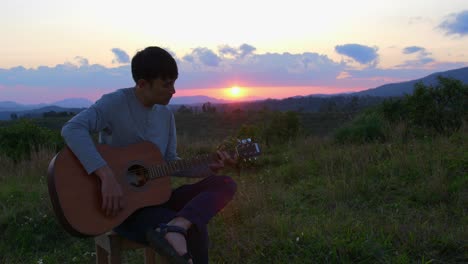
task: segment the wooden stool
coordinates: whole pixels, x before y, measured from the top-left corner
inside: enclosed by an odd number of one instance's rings
[[[121,255],[122,251],[130,249],[144,249],[144,264],[165,264],[170,263],[165,259],[160,256],[151,248],[147,246],[127,239],[120,236],[114,232],[108,232],[95,238],[96,256],[96,264],[121,264],[122,262]],[[155,261],[158,259],[158,262]]]

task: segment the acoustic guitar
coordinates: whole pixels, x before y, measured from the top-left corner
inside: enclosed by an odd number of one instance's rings
[[[162,204],[169,199],[172,191],[171,186],[171,175],[179,171],[215,161],[217,157],[216,153],[199,156],[190,159],[165,162],[159,149],[153,143],[145,141],[140,143],[123,147],[113,147],[106,145],[97,145],[97,149],[114,173],[115,177],[122,187],[124,208],[115,216],[107,216],[101,207],[102,199],[100,181],[97,175],[87,173],[80,162],[70,149],[66,147],[62,150],[51,160],[48,170],[48,183],[49,195],[57,218],[66,231],[75,236],[83,237],[100,235],[119,225],[129,216],[138,209],[143,207]],[[228,151],[231,155],[235,153],[242,159],[248,159],[260,155],[260,149],[258,144],[248,139],[240,141],[233,151]]]

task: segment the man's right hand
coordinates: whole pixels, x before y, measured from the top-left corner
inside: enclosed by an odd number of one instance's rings
[[[101,182],[102,205],[102,209],[106,214],[108,216],[115,216],[123,207],[123,194],[122,189],[119,183],[116,179],[110,167],[106,165],[96,170],[95,173],[100,178]]]

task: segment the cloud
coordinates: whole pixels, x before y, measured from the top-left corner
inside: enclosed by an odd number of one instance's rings
[[[335,46],[335,51],[340,54],[351,58],[361,64],[373,66],[377,65],[379,56],[377,53],[378,49],[377,47],[371,47],[363,45],[357,44],[347,44],[343,45],[339,45]]]
[[[405,54],[413,54],[417,55],[417,59],[407,60],[403,62],[405,63],[396,66],[396,67],[401,68],[411,68],[424,67],[427,65],[435,62],[435,59],[434,59],[430,57],[431,53],[427,52],[425,48],[424,47],[414,46],[410,46],[405,48],[401,51]]]
[[[76,56],[75,59],[75,60],[78,64],[78,66],[85,66],[89,65],[89,63],[88,59],[85,58],[80,56]]]
[[[112,61],[113,64],[122,64],[129,63],[130,61],[129,56],[126,52],[121,49],[117,48],[114,48],[110,50],[112,51],[114,55],[114,59]]]
[[[194,56],[190,55],[185,55],[182,59],[190,63],[196,62],[195,61],[195,60]]]
[[[425,49],[421,47],[415,46],[409,46],[411,47],[407,47],[403,49],[403,53],[406,54],[410,54],[415,53],[420,51],[424,51]]]
[[[214,52],[206,48],[195,48],[192,52],[191,56],[195,59],[192,61],[197,61],[203,64],[204,65],[214,67],[218,66],[221,60]]]
[[[439,29],[440,28],[446,32],[446,35],[457,35],[464,36],[468,35],[468,10],[466,10],[459,13],[450,15],[439,25]]]
[[[240,56],[240,57],[244,57],[248,55],[253,54],[253,53],[256,49],[256,48],[250,45],[246,44],[242,44],[239,49],[241,51]]]
[[[178,89],[183,89],[190,86],[200,88],[211,88],[228,87],[234,84],[253,87],[258,86],[268,87],[271,86],[301,86],[346,87],[346,81],[354,82],[352,79],[336,81],[338,76],[349,67],[345,63],[334,61],[325,55],[312,52],[296,53],[297,54],[287,52],[281,53],[274,53],[254,54],[255,47],[251,46],[250,51],[245,57],[225,57],[221,56],[221,61],[217,67],[193,67],[193,63],[190,63],[186,60],[182,61],[179,68],[181,73],[177,82]],[[232,54],[233,49],[228,49],[224,46],[219,48],[220,52]]]
[[[239,53],[237,49],[229,46],[227,45],[223,45],[218,48],[219,53],[224,56],[228,56],[237,57]]]
[[[296,86],[307,87],[332,87],[345,90],[353,88],[373,88],[392,81],[410,80],[423,77],[433,72],[468,66],[468,64],[460,62],[443,64],[430,57],[424,47],[410,46],[403,49],[411,58],[400,65],[391,69],[382,69],[375,67],[369,67],[357,70],[345,61],[335,61],[326,55],[314,52],[292,53],[288,52],[278,53],[255,53],[256,47],[246,44],[238,47],[221,46],[217,52],[203,47],[194,48],[190,53],[181,56],[177,61],[179,68],[179,78],[176,84],[177,90],[195,89],[212,89],[229,87],[233,85],[252,87],[292,87]],[[117,67],[107,67],[96,64],[90,64],[88,59],[77,56],[72,63],[68,62],[51,67],[43,66],[29,69],[21,66],[8,69],[0,69],[0,76],[1,100],[10,100],[17,101],[23,98],[28,98],[35,94],[57,99],[80,96],[94,100],[104,93],[120,88],[133,86],[130,65],[121,65]],[[370,48],[374,52],[367,52],[374,55],[364,60],[362,53],[343,51],[357,58],[363,63],[371,64],[377,62],[376,48]],[[38,97],[29,100],[43,100]]]
[[[59,64],[54,67],[42,66],[35,68],[27,69],[21,66],[12,68],[7,70],[0,68],[0,85],[7,86],[13,86],[48,87],[52,90],[57,89],[71,90],[82,89],[90,91],[96,89],[116,87],[120,87],[123,85],[133,85],[130,72],[130,68],[128,65],[115,68],[108,68],[104,66],[96,64],[91,65],[87,64],[79,65],[68,63],[63,64]]]
[[[406,61],[402,64],[395,66],[398,68],[420,68],[424,67],[429,64],[433,63],[436,61],[432,58],[427,57],[423,58],[422,58],[414,60],[408,60]]]
[[[219,47],[218,50],[221,55],[230,57],[239,58],[243,58],[247,56],[252,55],[253,53],[256,49],[255,47],[248,44],[243,44],[238,48],[231,47],[228,45],[224,45]]]
[[[340,72],[336,78],[337,79],[343,79],[350,78],[351,76],[349,72],[343,71],[344,72]]]

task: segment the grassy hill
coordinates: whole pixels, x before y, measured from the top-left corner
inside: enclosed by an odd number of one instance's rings
[[[239,187],[233,201],[209,224],[211,241],[210,256],[213,263],[467,263],[467,256],[468,152],[468,116],[465,98],[468,94],[468,86],[452,79],[441,79],[441,86],[437,89],[418,87],[412,96],[386,101],[379,106],[361,111],[355,101],[351,100],[347,111],[329,111],[316,113],[239,110],[222,113],[177,113],[178,153],[183,158],[214,151],[219,143],[237,137],[250,136],[260,143],[263,154],[258,161],[242,163],[241,172],[226,170],[226,174],[233,176]],[[0,263],[95,263],[93,238],[83,239],[72,237],[66,233],[55,218],[47,192],[47,166],[60,142],[59,129],[68,117],[52,116],[46,118],[0,122],[0,238]],[[125,263],[134,264],[143,262],[142,252],[130,252],[125,254]],[[194,180],[177,178],[173,183],[174,187]]]
[[[468,132],[466,126],[450,137],[442,136],[402,139],[400,127],[386,131],[388,140],[382,143],[340,144],[325,138],[305,134],[287,142],[263,145],[263,156],[255,163],[245,167],[239,177],[235,171],[226,171],[238,182],[238,191],[234,199],[210,224],[211,249],[210,254],[213,263],[456,263],[466,261],[466,208],[468,194],[467,167]],[[31,158],[15,164],[3,155],[0,159],[0,263],[94,263],[93,239],[73,238],[65,233],[54,217],[46,187],[48,162],[55,152],[44,148],[32,154]],[[204,133],[216,134],[220,140],[223,133],[233,135],[239,129],[236,125],[221,127],[230,123],[219,116],[205,116],[201,119],[188,115],[178,117],[179,151],[182,157],[214,150],[216,145],[211,138],[203,137]],[[126,263],[142,263],[142,252],[130,252],[125,255]],[[178,185],[191,181],[178,178],[173,184]],[[247,120],[232,116],[239,124]],[[261,122],[260,117],[254,117],[251,121]]]

